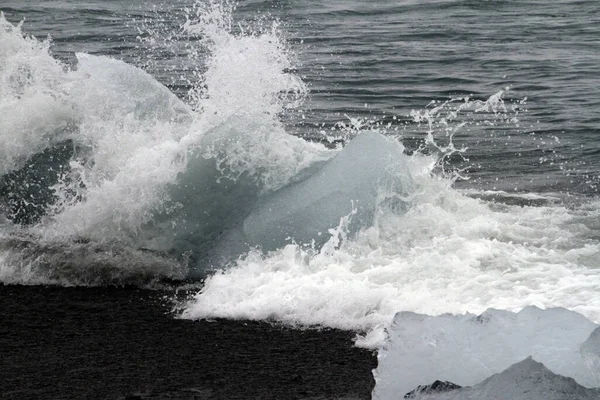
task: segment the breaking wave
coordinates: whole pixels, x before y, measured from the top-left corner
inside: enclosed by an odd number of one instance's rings
[[[298,324],[315,324],[364,331],[358,343],[369,347],[381,344],[397,310],[431,314],[481,312],[489,307],[517,310],[529,305],[569,308],[600,322],[598,215],[600,211],[596,199],[570,200],[557,193],[524,194],[454,187],[455,180],[468,179],[468,173],[452,163],[457,158],[467,163],[468,150],[454,145],[454,138],[467,123],[517,122],[515,112],[503,101],[503,90],[482,101],[466,97],[428,105],[410,116],[411,126],[425,126],[427,131],[419,148],[408,151],[402,143],[402,133],[389,124],[364,124],[350,117],[314,142],[289,133],[283,117],[300,108],[309,87],[294,73],[293,57],[276,24],[255,30],[234,28],[231,5],[210,3],[192,8],[181,31],[191,39],[190,58],[204,53],[207,63],[190,75],[190,90],[184,101],[142,69],[112,58],[79,53],[75,65],[66,65],[52,56],[49,41],[38,41],[0,15],[0,168],[0,279],[3,283],[81,285],[146,285],[163,280],[204,279],[200,292],[182,306],[184,318],[222,317],[278,320]]]

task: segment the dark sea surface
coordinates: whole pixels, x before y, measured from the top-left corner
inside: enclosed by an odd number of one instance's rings
[[[374,354],[351,344],[379,350],[397,311],[428,314],[481,312],[490,307],[515,311],[527,306],[570,308],[596,323],[600,322],[600,149],[600,7],[596,1],[272,1],[209,2],[177,1],[0,1],[0,216],[0,352],[0,377],[8,383],[7,398],[122,398],[126,395],[185,398],[188,389],[205,398],[368,398],[373,387]],[[306,326],[327,328],[322,331],[301,329]],[[65,339],[81,335],[83,342]]]

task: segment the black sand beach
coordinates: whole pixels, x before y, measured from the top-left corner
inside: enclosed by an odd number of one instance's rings
[[[376,367],[376,356],[373,352],[353,347],[352,340],[354,333],[330,329],[316,330],[298,330],[262,322],[217,320],[213,322],[175,319],[171,312],[173,293],[123,288],[71,288],[28,286],[0,286],[0,391],[3,399],[134,399],[138,398],[199,399],[369,399],[374,382],[371,370]]]

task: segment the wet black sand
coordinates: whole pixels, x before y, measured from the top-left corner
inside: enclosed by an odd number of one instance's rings
[[[172,293],[124,288],[77,288],[0,286],[0,392],[3,399],[121,399],[128,398],[223,399],[335,399],[340,398],[369,399],[374,383],[371,370],[376,367],[376,356],[373,352],[352,347],[354,333],[335,330],[298,330],[260,322],[219,320],[212,322],[175,319],[170,313]]]

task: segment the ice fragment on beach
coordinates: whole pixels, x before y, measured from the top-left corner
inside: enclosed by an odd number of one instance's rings
[[[511,366],[499,374],[495,374],[474,386],[442,392],[430,392],[418,394],[406,398],[417,400],[479,400],[483,399],[506,400],[596,400],[600,398],[600,388],[588,389],[578,384],[574,379],[555,374],[542,364],[529,357]]]
[[[408,312],[397,313],[389,332],[389,340],[379,352],[379,364],[374,373],[377,382],[374,391],[374,398],[383,399],[402,396],[419,386],[429,384],[436,380],[449,381],[462,386],[472,386],[530,356],[542,363],[554,373],[573,378],[584,387],[598,387],[599,332],[595,330],[598,326],[579,314],[562,308],[542,310],[536,307],[527,307],[518,313],[489,309],[479,316],[471,315],[443,315],[435,317]]]
[[[581,349],[581,354],[584,361],[594,376],[596,382],[595,386],[600,387],[600,327],[595,329],[586,341],[582,344]]]

